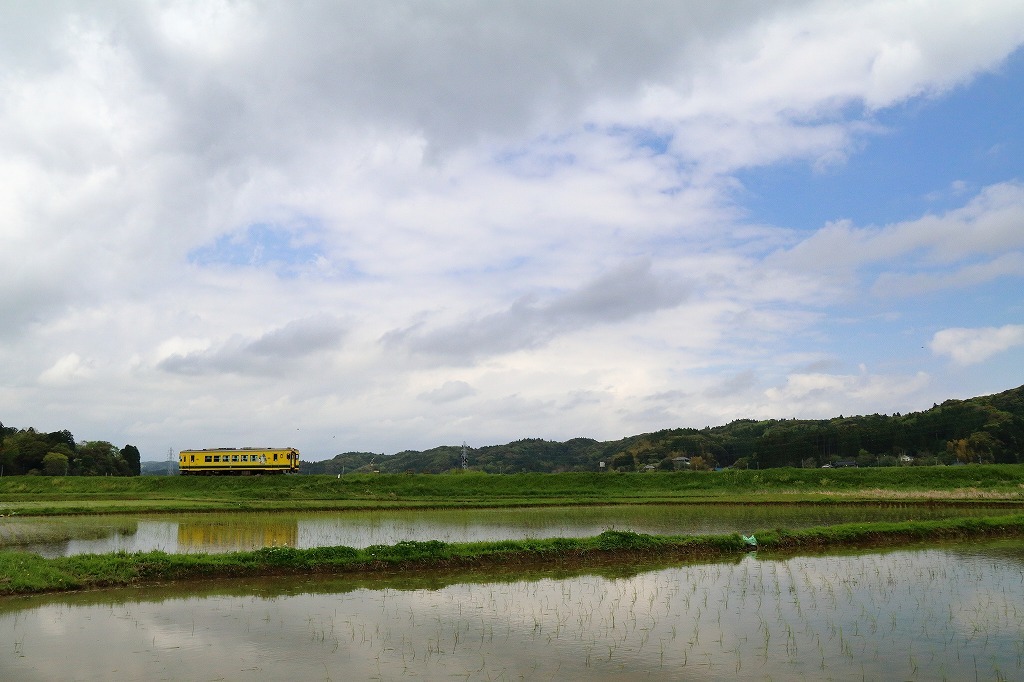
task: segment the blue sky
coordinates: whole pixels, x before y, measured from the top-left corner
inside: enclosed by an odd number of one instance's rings
[[[531,437],[612,439],[667,428],[722,424],[737,418],[823,418],[840,414],[911,412],[944,400],[997,392],[1024,384],[1024,104],[1024,4],[1002,0],[957,3],[884,0],[860,2],[587,3],[464,2],[445,6],[395,0],[377,3],[115,2],[100,4],[56,3],[22,8],[0,27],[0,399],[0,422],[138,446],[145,459],[162,459],[168,450],[236,445],[295,446],[312,460],[351,450],[387,452],[463,443],[478,446]]]
[[[292,276],[321,257],[321,247],[314,228],[308,227],[297,229],[292,226],[259,223],[247,226],[238,233],[219,235],[213,243],[199,247],[189,254],[189,261],[202,269],[219,265],[231,267],[273,268],[279,276]]]
[[[804,161],[753,169],[737,174],[745,190],[736,199],[750,211],[752,220],[814,230],[827,221],[846,218],[863,225],[895,222],[958,206],[964,195],[984,186],[1020,176],[1024,147],[1020,123],[1024,118],[1024,51],[1016,50],[994,71],[980,74],[966,84],[941,95],[915,97],[892,108],[864,115],[882,128],[880,132],[865,135],[860,148],[839,165],[818,171]]]

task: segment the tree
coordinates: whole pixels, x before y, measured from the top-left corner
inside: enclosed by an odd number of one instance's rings
[[[66,429],[59,431],[50,433],[46,435],[47,442],[55,446],[62,445],[68,448],[68,452],[73,452],[76,447],[76,444],[73,435]],[[54,450],[59,451],[63,452],[63,450]]]
[[[77,475],[129,475],[128,465],[121,457],[120,451],[117,447],[106,441],[89,441],[80,445],[76,456],[72,464],[72,472]]]
[[[707,470],[711,468],[710,464],[705,459],[705,458],[699,455],[691,457],[690,466],[692,470],[696,471],[700,471]]]
[[[996,439],[989,433],[984,431],[980,431],[971,434],[967,440],[968,444],[968,448],[972,457],[972,461],[976,461],[980,463],[993,463],[995,459],[995,453],[1001,450],[1000,445]]]
[[[612,461],[612,467],[617,470],[622,471],[631,471],[636,469],[636,464],[633,455],[627,452],[623,452],[616,454]]]
[[[120,456],[127,464],[129,468],[129,475],[137,476],[141,475],[141,456],[139,451],[136,446],[128,444],[120,450]]]
[[[17,449],[0,441],[0,473],[11,475],[21,472],[17,471],[16,459]]]
[[[44,474],[50,476],[57,476],[66,475],[68,471],[69,460],[66,454],[51,451],[44,456],[42,464]]]
[[[14,457],[15,473],[26,474],[33,470],[41,470],[44,456],[51,448],[44,438],[32,428],[19,432],[12,437],[5,440],[5,447],[14,449]]]
[[[877,466],[879,458],[873,454],[864,449],[860,449],[856,458],[857,463],[859,467],[866,467]]]

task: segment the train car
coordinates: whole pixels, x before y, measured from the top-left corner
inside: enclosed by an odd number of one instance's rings
[[[184,450],[179,453],[179,470],[181,475],[246,475],[299,473],[299,451],[294,448],[248,448],[228,448],[193,450]]]
[[[243,551],[250,551],[266,547],[298,547],[298,522],[294,518],[289,521],[276,521],[268,515],[261,517],[259,523],[253,523],[247,519],[222,521],[182,520],[178,522],[178,551],[210,552]]]

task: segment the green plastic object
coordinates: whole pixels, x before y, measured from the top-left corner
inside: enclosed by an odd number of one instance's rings
[[[750,536],[746,536],[741,534],[741,537],[746,544],[750,546],[757,547],[757,542],[756,538],[752,535]]]

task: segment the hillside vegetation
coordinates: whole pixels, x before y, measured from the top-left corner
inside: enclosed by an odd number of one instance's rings
[[[1024,386],[1000,393],[966,400],[948,400],[926,411],[891,415],[841,416],[824,420],[737,420],[719,427],[669,429],[605,442],[580,437],[563,442],[527,438],[506,444],[467,449],[468,469],[492,473],[598,471],[603,461],[606,468],[620,471],[694,469],[725,467],[762,469],[780,467],[817,468],[826,465],[855,464],[859,467],[983,463],[1024,463]],[[405,451],[392,455],[352,452],[321,462],[303,462],[303,473],[338,474],[361,471],[439,473],[461,467],[462,446],[442,446],[423,451]]]
[[[953,464],[1001,464],[1024,463],[1024,386],[1000,393],[966,400],[948,400],[925,411],[906,414],[853,416],[819,420],[737,420],[723,426],[669,429],[608,442],[579,437],[563,442],[528,438],[501,445],[467,448],[467,469],[494,474],[617,471],[704,470],[722,467],[760,469],[783,467],[813,468],[855,464],[860,467]],[[77,441],[68,430],[46,433],[0,425],[0,476],[32,474],[52,475],[121,476],[173,471],[177,462],[141,462],[139,450],[130,444],[121,449],[105,441]],[[324,461],[303,461],[304,474],[397,473],[441,473],[462,468],[462,446],[442,446],[423,451],[405,451],[390,455],[362,452],[347,452]]]

